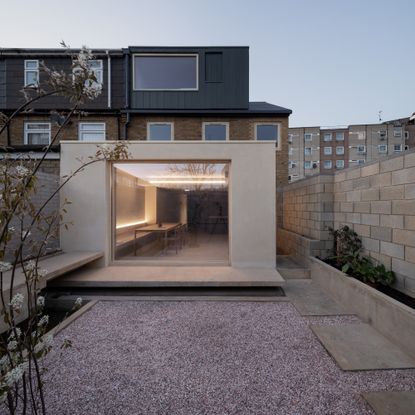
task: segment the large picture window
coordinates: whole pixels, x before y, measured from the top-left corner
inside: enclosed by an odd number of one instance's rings
[[[143,90],[198,90],[198,56],[195,54],[170,55],[156,54],[151,55],[134,55],[133,78],[134,83],[133,88],[138,91]]]
[[[208,161],[186,162],[129,162],[113,164],[113,194],[114,206],[113,238],[114,260],[151,260],[161,264],[170,261],[177,263],[204,263],[212,261],[217,264],[227,265],[229,260],[228,235],[228,202],[229,164],[225,162],[212,163]]]

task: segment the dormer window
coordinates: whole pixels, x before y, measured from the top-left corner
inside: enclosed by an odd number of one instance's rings
[[[137,54],[133,56],[133,90],[138,91],[193,91],[198,90],[198,54]]]

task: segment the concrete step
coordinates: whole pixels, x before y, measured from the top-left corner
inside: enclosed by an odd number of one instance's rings
[[[283,278],[287,280],[292,279],[310,279],[310,270],[297,262],[292,256],[288,255],[277,255],[277,269],[280,274]]]
[[[284,280],[276,269],[244,268],[235,268],[228,266],[171,267],[167,266],[109,266],[104,268],[82,269],[69,273],[48,283],[48,287],[78,287],[113,288],[117,287],[121,288],[180,287],[252,287],[279,287],[284,285]]]

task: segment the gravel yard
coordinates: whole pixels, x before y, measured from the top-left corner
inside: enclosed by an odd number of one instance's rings
[[[61,356],[57,346],[47,359],[47,399],[50,414],[118,414],[192,414],[281,414],[285,415],[294,414],[373,414],[359,394],[364,391],[397,390],[415,390],[415,370],[343,372],[339,369],[308,327],[309,323],[339,324],[359,321],[353,316],[314,318],[302,318],[289,302],[219,302],[197,301],[169,302],[136,301],[108,302],[99,303],[57,336],[57,344],[65,338],[71,339],[74,346]]]

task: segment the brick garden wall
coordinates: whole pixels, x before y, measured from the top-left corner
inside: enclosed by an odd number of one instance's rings
[[[58,187],[59,179],[59,175],[42,172],[38,172],[37,175],[38,180],[37,183],[37,187],[38,191],[32,196],[32,202],[36,207],[40,207],[50,196],[56,189]],[[44,211],[46,215],[57,212],[59,208],[59,195],[56,195],[48,204]],[[8,244],[7,254],[5,260],[10,261],[13,256],[13,250],[18,247],[19,241],[17,237],[11,240]],[[59,235],[55,235],[57,236],[51,240],[47,247],[49,252],[55,252],[59,247]],[[36,241],[43,240],[43,234],[38,231],[34,226],[29,237]],[[19,228],[19,222],[14,220],[10,223],[17,231]],[[23,253],[30,255],[30,245]],[[28,225],[30,218],[27,218],[25,225]]]
[[[283,226],[286,230],[325,242],[325,246],[331,245],[330,236],[325,230],[329,226],[336,228],[347,225],[356,231],[362,238],[365,251],[370,256],[395,272],[397,276],[396,288],[415,297],[415,150],[389,157],[379,161],[337,172],[331,176],[318,176],[300,181],[284,187]]]

